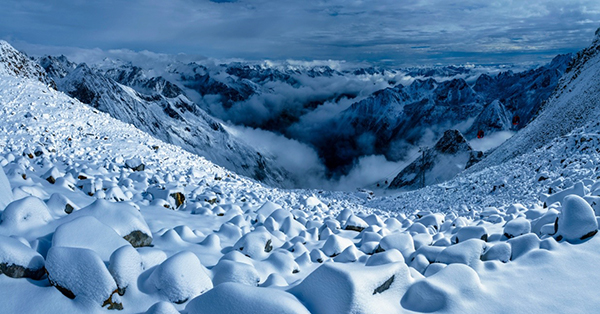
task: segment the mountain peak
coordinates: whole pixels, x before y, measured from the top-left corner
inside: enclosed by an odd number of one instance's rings
[[[47,85],[54,86],[53,81],[48,78],[43,68],[34,61],[30,59],[23,53],[16,49],[6,41],[0,40],[0,74],[4,74],[17,77],[36,79]]]

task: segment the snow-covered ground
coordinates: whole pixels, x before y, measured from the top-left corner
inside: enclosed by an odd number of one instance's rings
[[[600,286],[600,274],[594,270],[600,255],[600,238],[596,235],[600,210],[600,185],[597,166],[600,162],[600,124],[594,121],[515,159],[463,174],[445,184],[383,198],[371,198],[368,192],[356,193],[274,189],[234,174],[180,148],[165,143],[50,88],[35,79],[18,77],[0,69],[0,272],[1,313],[100,313],[115,309],[125,313],[453,313],[594,313],[600,304],[596,294]]]

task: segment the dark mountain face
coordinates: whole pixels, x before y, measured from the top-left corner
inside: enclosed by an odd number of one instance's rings
[[[572,58],[572,55],[560,55],[553,59],[551,63],[533,70],[517,73],[509,71],[493,76],[482,74],[471,87],[463,78],[439,82],[434,79],[416,80],[411,84],[406,86],[401,85],[376,92],[366,99],[356,103],[333,119],[318,132],[320,136],[311,141],[325,161],[326,166],[333,172],[346,173],[360,157],[372,154],[383,154],[390,160],[400,160],[406,157],[407,152],[416,145],[430,145],[425,138],[438,137],[447,129],[460,126],[468,139],[474,138],[480,129],[487,135],[497,131],[518,130],[528,124],[554,90]],[[430,72],[420,69],[415,74],[434,75],[446,73]],[[463,73],[467,69],[453,68],[444,71]]]
[[[476,151],[472,149],[463,135],[457,130],[447,130],[432,148],[425,150],[421,156],[416,159],[399,173],[393,180],[389,186],[390,189],[394,189],[413,190],[428,185],[441,183],[451,179],[457,174],[479,160],[483,157],[483,153]]]

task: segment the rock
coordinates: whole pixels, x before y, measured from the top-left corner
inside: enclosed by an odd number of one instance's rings
[[[151,232],[139,210],[127,203],[116,203],[101,199],[98,200],[86,207],[74,212],[63,219],[67,219],[72,220],[84,216],[92,216],[115,230],[119,235],[127,240],[135,247],[149,246],[152,241]]]
[[[284,291],[278,289],[246,286],[238,283],[224,283],[190,301],[185,309],[186,313],[191,314],[241,313],[248,314],[310,314],[303,304],[298,301],[293,295]]]
[[[571,243],[576,243],[594,236],[598,230],[598,225],[594,211],[590,205],[582,198],[576,195],[569,195],[564,197],[561,210],[555,224],[556,234],[553,236],[559,241],[563,239]]]
[[[170,257],[156,268],[149,277],[147,282],[157,290],[162,295],[172,302],[179,304],[183,303],[213,288],[213,284],[206,269],[200,262],[196,255],[188,251],[182,251]]]
[[[128,287],[138,279],[138,276],[143,272],[143,263],[140,254],[129,244],[118,249],[110,256],[108,269],[117,284],[119,295],[124,295]]]
[[[0,235],[0,274],[4,274],[13,278],[30,278],[38,281],[45,273],[44,260],[40,254],[25,244],[14,238]]]
[[[125,161],[125,166],[128,168],[133,170],[134,171],[144,171],[145,169],[145,164],[140,160],[142,159],[135,157],[137,158],[132,158]]]
[[[255,230],[242,236],[234,245],[233,247],[249,257],[256,259],[262,259],[266,258],[273,249],[281,246],[281,241],[278,240],[270,233],[264,229],[255,229]]]
[[[49,282],[66,296],[70,298],[84,298],[89,299],[101,305],[108,301],[117,290],[117,286],[113,278],[102,260],[95,252],[88,249],[63,247],[56,247],[52,246],[48,252],[46,262],[46,266]]]
[[[77,210],[80,208],[62,194],[58,193],[53,193],[50,197],[46,202],[47,206],[53,215],[60,217],[70,214],[75,210]]]
[[[523,217],[519,217],[512,220],[507,223],[504,227],[504,236],[509,239],[521,235],[531,232],[531,225],[530,221]]]
[[[289,291],[295,295],[303,302],[311,313],[343,314],[348,313],[398,313],[398,304],[400,296],[404,294],[412,280],[407,266],[403,263],[392,263],[384,265],[367,267],[355,264],[325,263],[315,270],[298,285]]]
[[[63,224],[58,227],[55,232],[52,239],[52,247],[59,247],[84,248],[94,251],[103,261],[108,262],[113,252],[125,245],[130,246],[130,244],[126,241],[111,228],[99,221],[94,216],[83,216]]]
[[[348,217],[343,226],[344,230],[350,230],[360,232],[369,226],[364,220],[359,217],[355,215],[352,215]]]

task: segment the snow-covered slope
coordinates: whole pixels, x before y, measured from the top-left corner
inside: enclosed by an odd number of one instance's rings
[[[540,110],[539,115],[525,128],[500,146],[478,165],[473,167],[473,171],[481,170],[492,165],[496,165],[515,157],[542,147],[554,139],[563,136],[577,128],[581,127],[599,120],[600,95],[600,31],[596,31],[596,37],[591,46],[577,53],[566,73],[562,78],[555,91]]]
[[[19,77],[36,79],[48,85],[53,85],[52,80],[48,79],[44,70],[34,61],[28,58],[27,56],[13,48],[10,44],[0,39],[0,74],[16,76]]]
[[[447,130],[434,146],[424,151],[422,155],[416,159],[399,173],[389,185],[390,189],[412,190],[432,184],[437,184],[442,183],[452,178],[457,174],[478,161],[483,157],[483,153],[478,151],[474,151],[459,130]]]
[[[294,182],[287,171],[276,165],[267,154],[249,146],[227,132],[220,123],[208,115],[194,103],[189,100],[177,86],[159,77],[148,79],[139,76],[140,72],[114,74],[115,78],[129,83],[137,89],[120,84],[116,81],[91,69],[85,64],[76,65],[70,62],[64,57],[44,57],[39,61],[57,85],[58,89],[122,121],[133,124],[138,128],[165,141],[179,146],[189,151],[200,155],[239,174],[248,176],[275,186],[293,186]]]

